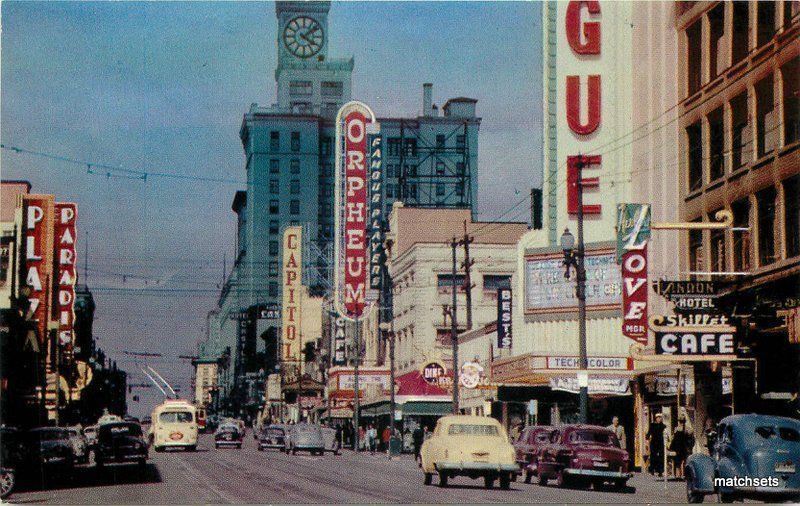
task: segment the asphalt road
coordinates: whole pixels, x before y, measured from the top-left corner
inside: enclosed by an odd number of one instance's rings
[[[151,453],[151,460],[143,472],[132,466],[112,466],[99,470],[92,465],[79,468],[73,480],[57,481],[45,486],[22,485],[11,497],[11,502],[18,504],[193,504],[226,503],[536,503],[664,503],[685,502],[683,483],[671,482],[666,485],[648,475],[635,475],[630,482],[631,487],[621,493],[603,490],[559,489],[553,485],[544,487],[519,481],[512,483],[511,490],[485,489],[482,480],[457,478],[446,488],[423,485],[421,473],[410,456],[403,456],[390,460],[384,455],[356,454],[347,450],[340,456],[285,455],[276,451],[259,452],[249,432],[242,449],[228,448],[215,450],[210,436],[202,435],[198,450],[194,453],[180,452]]]

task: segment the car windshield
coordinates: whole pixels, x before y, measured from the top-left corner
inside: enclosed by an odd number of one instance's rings
[[[108,434],[112,436],[142,436],[141,428],[136,424],[130,423],[132,424],[128,424],[112,425],[103,427],[101,431],[104,434]]]
[[[497,427],[493,425],[481,424],[451,424],[448,430],[448,435],[468,435],[491,436],[498,436],[499,434]]]
[[[193,421],[193,417],[191,412],[182,412],[167,412],[161,413],[159,417],[159,421],[163,423],[189,423]]]
[[[68,438],[68,434],[65,430],[53,429],[51,430],[36,431],[31,434],[31,438],[37,439],[41,441],[52,441],[66,439]]]
[[[239,428],[235,425],[222,425],[224,426],[220,426],[218,430],[222,432],[223,431],[234,432],[238,432]]]
[[[765,439],[778,438],[787,441],[796,443],[800,442],[800,432],[792,428],[786,427],[760,426],[755,429],[756,434]]]
[[[610,446],[619,446],[615,436],[611,432],[597,431],[581,430],[572,432],[569,437],[569,441],[573,443],[589,443]]]

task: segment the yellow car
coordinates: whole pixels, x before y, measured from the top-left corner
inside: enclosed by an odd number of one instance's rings
[[[447,486],[448,479],[458,476],[465,476],[475,479],[483,476],[486,488],[491,488],[498,479],[502,489],[509,489],[511,480],[515,480],[520,471],[515,459],[514,447],[509,443],[507,433],[498,421],[489,417],[461,415],[453,415],[440,418],[431,437],[423,443],[421,450],[421,466],[424,473],[424,484],[430,486],[434,474],[438,474],[440,487]]]

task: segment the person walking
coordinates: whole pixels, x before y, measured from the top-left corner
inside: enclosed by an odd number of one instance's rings
[[[384,429],[382,433],[382,438],[383,448],[387,454],[391,454],[390,449],[391,435],[392,437],[391,431],[389,426],[387,425]]]
[[[377,430],[371,423],[367,429],[367,433],[366,435],[370,454],[374,454],[376,448],[377,434]]]
[[[414,455],[415,462],[419,462],[420,467],[421,465],[420,456],[420,452],[422,444],[424,440],[424,432],[422,426],[416,428],[413,432],[412,436],[412,440]]]
[[[649,442],[650,455],[649,468],[650,473],[660,477],[664,474],[664,434],[665,426],[663,423],[663,416],[660,412],[655,415],[655,421],[651,423],[645,439]]]
[[[626,435],[624,427],[620,424],[618,416],[612,416],[612,422],[607,428],[611,430],[616,435],[622,450],[626,450]]]
[[[688,455],[690,451],[690,437],[686,429],[686,422],[684,418],[680,418],[671,440],[669,450],[674,453],[673,459],[674,469],[674,477],[684,479],[684,466]]]
[[[363,426],[358,427],[358,450],[366,448],[367,442],[367,432]]]

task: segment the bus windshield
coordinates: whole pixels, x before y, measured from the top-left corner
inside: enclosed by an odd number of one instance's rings
[[[163,423],[189,423],[193,421],[193,416],[191,412],[179,411],[162,412],[159,417],[159,421]]]

